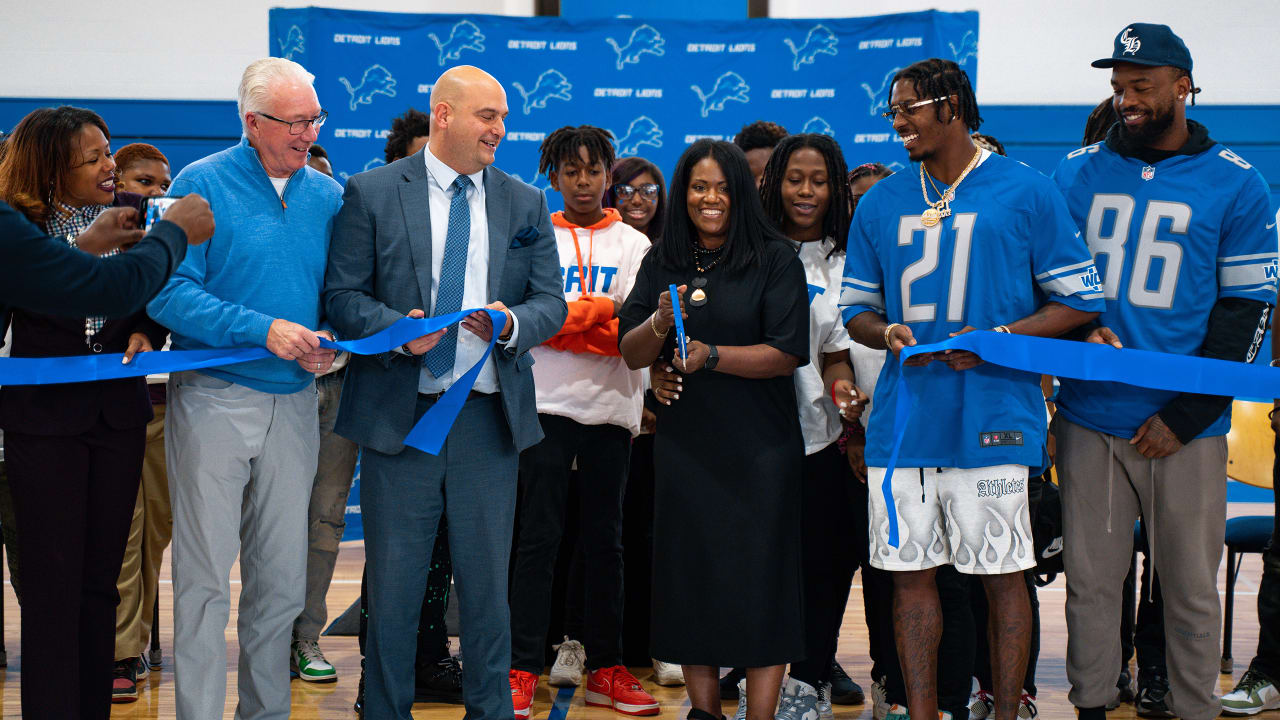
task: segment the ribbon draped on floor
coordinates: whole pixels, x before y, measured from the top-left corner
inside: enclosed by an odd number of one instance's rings
[[[39,385],[119,379],[229,365],[273,357],[273,353],[261,347],[138,353],[129,364],[122,364],[123,354],[100,354],[64,357],[29,358],[0,358],[0,385]],[[364,355],[372,355],[389,352],[412,340],[458,323],[474,312],[488,312],[495,330],[483,355],[419,420],[405,438],[405,444],[433,455],[438,454],[481,369],[492,353],[500,329],[506,321],[505,314],[498,310],[470,309],[431,318],[402,318],[388,327],[363,339],[334,342],[321,338],[323,347]]]
[[[974,352],[986,362],[1017,370],[1082,380],[1118,382],[1151,389],[1225,396],[1280,398],[1280,369],[1231,361],[1130,349],[1118,349],[1109,345],[1061,340],[977,330],[936,343],[904,348],[899,357],[900,365],[913,355],[950,350],[966,350]],[[896,548],[899,544],[897,515],[890,485],[914,402],[910,390],[913,367],[903,366],[899,375],[897,404],[893,432],[894,440],[881,490],[885,499],[889,518],[889,544]]]

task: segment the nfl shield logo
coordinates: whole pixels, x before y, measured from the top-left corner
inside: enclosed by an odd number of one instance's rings
[[[1141,174],[1142,179],[1148,181],[1153,179],[1155,174],[1155,167],[1148,165],[1143,167]]]

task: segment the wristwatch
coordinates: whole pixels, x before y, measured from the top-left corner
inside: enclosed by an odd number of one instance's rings
[[[718,349],[716,345],[712,344],[708,344],[709,352],[709,356],[704,364],[703,368],[707,370],[714,370],[718,364],[719,358]]]

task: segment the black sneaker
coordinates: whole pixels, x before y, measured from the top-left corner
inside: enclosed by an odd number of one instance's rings
[[[832,704],[845,705],[862,705],[865,701],[865,696],[862,688],[850,678],[837,661],[833,659],[831,673],[831,682],[832,686],[831,695]]]
[[[365,660],[362,656],[361,661],[361,669],[358,684],[357,695],[354,704],[353,709],[357,718],[363,720],[364,716],[363,704],[365,696]]]
[[[124,703],[135,702],[138,698],[135,659],[132,658],[114,662],[111,703]]]
[[[1118,691],[1114,700],[1105,706],[1108,711],[1114,710],[1122,704],[1135,702],[1136,694],[1134,683],[1129,669],[1127,667],[1121,670],[1116,686]]]
[[[1168,708],[1167,699],[1169,689],[1168,678],[1162,673],[1153,668],[1139,674],[1138,692],[1135,702],[1136,713],[1139,717],[1150,718],[1172,718],[1176,716]]]
[[[737,701],[739,698],[738,682],[745,678],[745,669],[735,667],[727,674],[719,680],[719,692],[722,700],[728,700]]]
[[[415,669],[415,702],[430,702],[454,704],[463,704],[462,689],[462,672],[460,662],[451,656],[439,661],[417,665]]]

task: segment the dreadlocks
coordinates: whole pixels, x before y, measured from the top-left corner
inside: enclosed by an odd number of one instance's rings
[[[1191,86],[1190,95],[1191,105],[1196,105],[1196,95],[1202,92],[1202,88],[1196,87],[1190,71],[1182,68],[1174,67],[1174,80],[1175,82],[1184,76],[1187,77]]]
[[[845,250],[850,220],[851,194],[847,168],[842,152],[837,142],[829,136],[818,134],[799,134],[786,136],[776,146],[766,166],[760,182],[760,193],[765,213],[779,230],[783,229],[786,218],[782,197],[782,187],[786,174],[787,166],[793,153],[802,148],[813,148],[824,157],[830,192],[829,204],[823,219],[823,232],[835,241],[835,246],[828,256]]]
[[[1112,125],[1116,123],[1118,119],[1111,96],[1107,97],[1091,111],[1086,122],[1083,138],[1083,145],[1088,146],[1103,141]]]
[[[893,82],[906,81],[912,84],[919,100],[947,98],[935,104],[937,120],[941,123],[949,122],[944,110],[952,116],[960,116],[971,132],[977,132],[982,122],[974,93],[967,73],[954,62],[937,58],[933,58],[917,62],[899,71],[893,78]],[[954,94],[956,101],[951,100]]]
[[[588,124],[576,127],[566,126],[552,132],[543,142],[540,147],[539,173],[548,176],[550,172],[555,171],[564,163],[576,164],[580,162],[579,148],[586,148],[589,162],[593,163],[600,162],[606,170],[612,167],[615,160],[615,154],[612,132]]]

